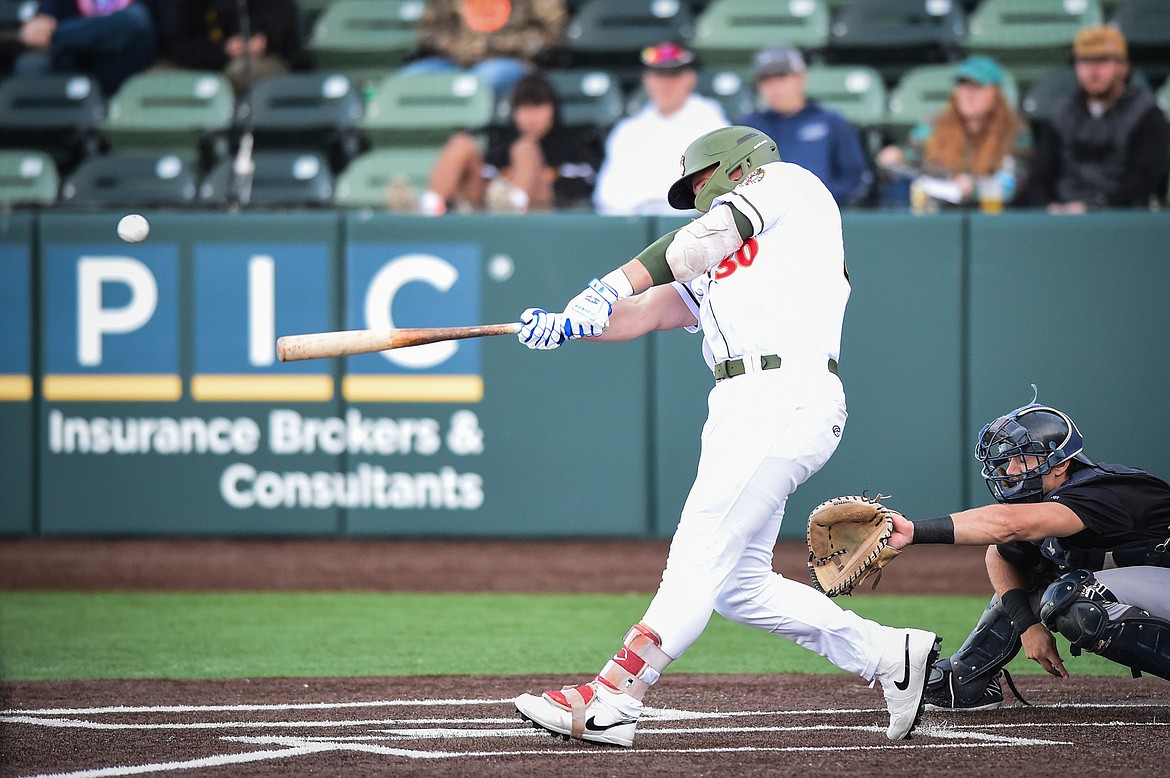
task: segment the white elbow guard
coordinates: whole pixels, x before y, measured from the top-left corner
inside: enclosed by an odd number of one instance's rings
[[[725,204],[716,207],[679,230],[666,250],[665,258],[676,279],[681,282],[687,282],[705,273],[739,248],[744,243],[736,226],[731,206]]]

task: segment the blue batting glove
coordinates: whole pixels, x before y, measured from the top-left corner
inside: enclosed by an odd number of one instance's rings
[[[607,329],[613,305],[618,299],[618,294],[611,286],[596,278],[590,282],[588,287],[570,301],[564,312],[564,334],[566,338],[597,337]]]
[[[565,322],[563,314],[553,314],[538,308],[529,308],[523,312],[520,318],[521,329],[518,333],[518,341],[531,349],[538,350],[550,350],[559,347],[565,340],[564,330]]]

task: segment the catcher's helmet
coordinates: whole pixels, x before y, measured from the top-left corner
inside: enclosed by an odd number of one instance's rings
[[[742,126],[730,126],[708,132],[691,143],[685,151],[681,159],[682,175],[668,190],[668,203],[679,211],[695,208],[705,213],[709,210],[715,197],[733,190],[738,183],[729,176],[738,169],[742,171],[741,181],[751,171],[764,164],[781,160],[777,145],[769,136],[753,128]],[[693,175],[712,166],[717,165],[715,172],[697,195],[692,190],[690,180]]]
[[[975,449],[975,458],[983,463],[981,473],[995,499],[1002,503],[1019,503],[1038,502],[1043,498],[1042,477],[1060,464],[1073,459],[1092,465],[1092,461],[1083,452],[1083,438],[1075,424],[1068,415],[1052,407],[1033,402],[996,419],[982,428]],[[1021,456],[1026,457],[1024,471],[1008,474],[1010,459]]]

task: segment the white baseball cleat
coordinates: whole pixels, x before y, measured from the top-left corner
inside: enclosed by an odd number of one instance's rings
[[[595,681],[580,686],[548,691],[540,695],[522,694],[515,701],[516,708],[523,720],[565,739],[574,738],[590,742],[628,747],[633,743],[638,715],[620,710],[615,698],[621,697],[636,705],[641,705],[627,696],[600,689]]]
[[[889,740],[898,740],[909,737],[920,719],[923,710],[924,694],[931,667],[937,662],[941,641],[935,633],[914,629],[901,630],[898,645],[887,650],[881,657],[875,677],[881,684],[890,715],[890,723],[886,733]]]

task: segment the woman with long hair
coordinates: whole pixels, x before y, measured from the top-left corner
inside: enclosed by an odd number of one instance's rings
[[[878,167],[888,171],[915,171],[914,184],[934,200],[959,205],[992,199],[1000,203],[1010,202],[1021,188],[1031,144],[1028,126],[1011,106],[1004,93],[1006,77],[1001,67],[989,57],[974,56],[961,63],[956,70],[956,82],[946,106],[929,125],[922,125],[912,131],[908,148],[889,146],[878,153]]]

